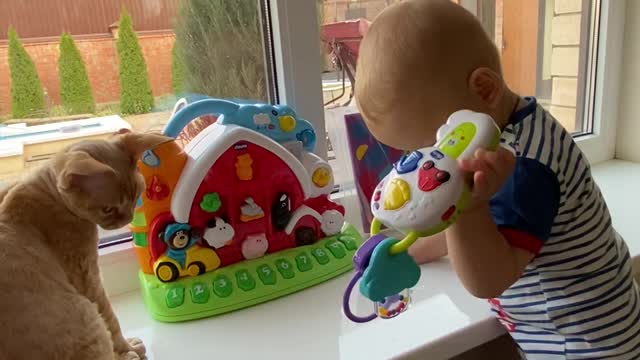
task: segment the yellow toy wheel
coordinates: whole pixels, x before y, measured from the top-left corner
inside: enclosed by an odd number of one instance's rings
[[[187,268],[187,271],[190,276],[196,276],[204,273],[206,269],[204,264],[201,262],[197,261],[189,264]]]
[[[177,268],[173,263],[167,262],[162,262],[157,266],[156,271],[156,275],[160,281],[165,282],[170,282],[176,280],[179,276],[179,272]]]

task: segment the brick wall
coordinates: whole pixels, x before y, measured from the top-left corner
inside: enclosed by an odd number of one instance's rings
[[[578,83],[581,37],[582,0],[555,0],[554,7],[554,15],[552,20],[551,33],[552,48],[551,63],[552,89],[550,111],[565,127],[568,131],[581,130],[576,128],[576,113],[578,90]]]
[[[77,39],[76,43],[86,66],[96,103],[110,102],[119,100],[119,87],[118,62],[115,39],[109,36],[92,39]],[[175,38],[172,33],[164,32],[160,33],[139,33],[139,40],[147,66],[152,89],[154,96],[171,93],[171,71],[172,49]],[[59,54],[58,39],[50,41],[25,42],[24,46],[36,65],[39,76],[51,104],[60,104],[60,98],[58,72],[58,60]],[[6,45],[0,45],[0,114],[10,113],[10,79],[8,63],[8,49]]]

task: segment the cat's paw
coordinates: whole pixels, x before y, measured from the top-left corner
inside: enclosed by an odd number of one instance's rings
[[[127,341],[129,344],[132,350],[138,355],[140,359],[145,359],[146,349],[144,344],[141,339],[137,338],[128,338]]]
[[[115,358],[117,359],[115,360],[141,360],[146,358],[142,358],[134,351],[127,351],[129,352],[117,354]]]

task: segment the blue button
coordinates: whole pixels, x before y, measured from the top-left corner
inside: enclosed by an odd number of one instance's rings
[[[430,154],[434,159],[439,160],[443,158],[444,158],[444,154],[441,152],[437,150],[435,150],[430,153]]]
[[[147,150],[143,152],[142,158],[142,162],[148,166],[151,167],[158,167],[160,164],[160,160],[154,152],[150,150]]]
[[[418,167],[418,163],[423,156],[422,152],[415,151],[407,155],[403,155],[401,158],[394,166],[398,174],[402,174],[407,173],[414,171]]]

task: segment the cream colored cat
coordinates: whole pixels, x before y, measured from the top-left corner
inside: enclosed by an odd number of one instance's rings
[[[83,360],[140,359],[145,358],[145,347],[139,339],[125,339],[101,283],[97,259],[97,224],[106,229],[115,229],[125,226],[130,222],[135,205],[144,185],[134,165],[141,152],[170,139],[160,135],[124,133],[107,140],[84,141],[69,147],[22,181],[0,191],[0,359],[79,359]]]

